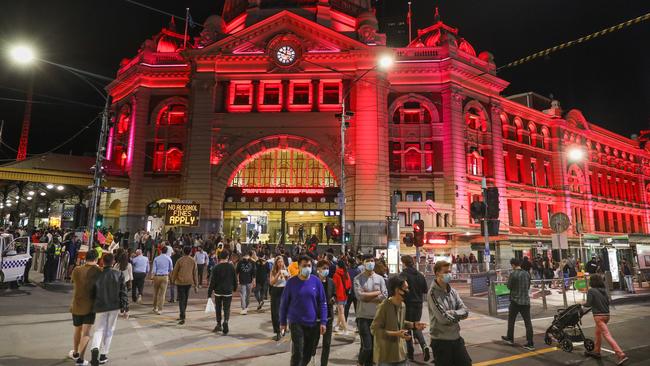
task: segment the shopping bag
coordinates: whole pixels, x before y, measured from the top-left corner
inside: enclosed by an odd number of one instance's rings
[[[211,314],[215,313],[215,307],[212,298],[209,298],[207,301],[206,306],[204,312],[207,314]]]

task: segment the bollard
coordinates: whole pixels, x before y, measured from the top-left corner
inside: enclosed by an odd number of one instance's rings
[[[562,292],[563,298],[564,308],[566,309],[568,306],[566,291],[567,293],[567,287],[565,286]]]
[[[490,281],[489,286],[488,298],[489,314],[491,316],[496,316],[497,314],[497,307],[496,300],[495,285],[494,281]]]
[[[546,295],[545,291],[546,291],[545,285],[545,281],[543,280],[541,281],[542,285],[541,287],[542,291],[543,309],[546,310],[547,310],[547,302]]]

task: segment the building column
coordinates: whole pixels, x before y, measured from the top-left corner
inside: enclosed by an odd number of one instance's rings
[[[213,106],[212,91],[214,89],[215,81],[212,75],[205,75],[197,73],[191,80],[190,91],[190,117],[187,142],[185,146],[185,156],[189,158],[184,160],[184,174],[181,182],[180,199],[194,201],[201,205],[200,213],[199,230],[204,233],[216,232],[219,228],[221,223],[221,207],[219,203],[223,201],[223,197],[216,199],[211,195],[212,175],[211,162]]]
[[[491,114],[491,133],[492,145],[491,149],[492,159],[492,167],[494,174],[494,185],[498,188],[500,199],[499,206],[500,210],[499,215],[499,219],[501,223],[500,231],[504,231],[505,225],[507,225],[509,221],[507,205],[506,179],[503,152],[503,136],[501,122],[501,118],[502,108],[496,101],[492,101],[490,110]]]
[[[149,202],[144,202],[144,191],[145,187],[143,187],[146,143],[145,140],[147,125],[148,125],[150,100],[151,94],[149,89],[145,88],[140,88],[132,97],[132,112],[131,132],[128,149],[132,151],[128,156],[127,167],[127,172],[129,176],[128,205],[126,212],[126,230],[133,234],[140,229],[145,228],[146,224],[146,207]]]
[[[442,103],[442,112],[443,134],[444,138],[443,147],[443,165],[445,188],[443,198],[444,202],[452,205],[454,212],[454,216],[451,224],[455,227],[468,227],[469,217],[469,207],[465,207],[467,194],[467,181],[466,174],[467,168],[465,142],[465,131],[466,127],[463,118],[463,101],[465,97],[459,88],[451,87],[441,91]]]

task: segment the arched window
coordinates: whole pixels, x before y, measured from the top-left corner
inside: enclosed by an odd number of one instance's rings
[[[178,172],[181,170],[183,157],[182,144],[171,144],[157,143],[154,149],[151,169],[155,172]]]
[[[431,111],[420,102],[418,101],[410,100],[405,102],[394,111],[392,118],[393,123],[398,124],[408,124],[431,123],[432,120]]]
[[[131,109],[130,105],[127,104],[122,107],[119,114],[118,118],[116,131],[118,135],[123,134],[129,129],[131,116]]]
[[[545,126],[544,126],[540,128],[539,133],[539,138],[538,147],[545,149],[550,148],[550,133],[547,127]]]
[[[523,124],[522,120],[518,117],[514,117],[513,123],[515,127],[515,131],[516,137],[518,142],[523,142],[523,137],[524,133]]]
[[[156,122],[158,126],[173,125],[181,125],[187,123],[187,106],[183,104],[169,104],[161,109],[158,117]]]
[[[131,126],[131,122],[132,112],[130,104],[126,104],[121,107],[117,116],[116,123],[112,130],[112,135],[108,146],[109,152],[109,159],[122,169],[126,168],[127,158],[127,154],[129,139],[129,134],[128,132]]]
[[[421,171],[421,154],[417,147],[411,145],[415,144],[410,144],[406,143],[406,151],[404,155],[405,166],[406,172],[417,172]]]
[[[581,170],[576,165],[572,165],[569,169],[568,179],[569,187],[570,191],[574,193],[583,193],[584,176]]]
[[[483,111],[476,107],[471,107],[466,110],[465,116],[465,121],[469,129],[485,132],[488,130],[487,120]]]
[[[166,160],[165,167],[166,171],[180,171],[181,166],[182,164],[183,152],[177,148],[174,147],[169,149],[166,153]]]

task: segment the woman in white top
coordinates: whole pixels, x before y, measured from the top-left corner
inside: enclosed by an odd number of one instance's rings
[[[279,341],[281,337],[279,319],[280,300],[281,300],[283,291],[286,285],[289,274],[287,270],[282,256],[276,256],[270,275],[270,279],[271,311],[273,328],[276,335],[275,340]]]
[[[118,248],[115,254],[116,262],[113,267],[113,268],[118,270],[122,272],[127,289],[130,290],[131,288],[131,283],[133,279],[133,273],[132,266],[129,259],[128,253],[122,248]]]

